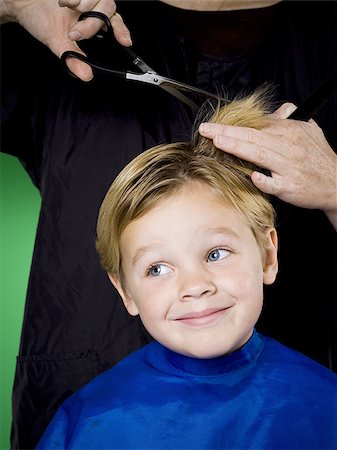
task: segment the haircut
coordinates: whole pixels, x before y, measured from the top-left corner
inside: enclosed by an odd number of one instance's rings
[[[275,212],[266,195],[256,188],[250,178],[252,173],[257,167],[238,158],[225,153],[214,146],[212,141],[195,132],[191,142],[181,142],[156,146],[142,153],[128,164],[113,181],[102,203],[98,216],[96,246],[103,268],[117,278],[121,280],[121,257],[119,245],[121,236],[127,225],[139,218],[187,184],[198,182],[210,187],[241,215],[242,219],[252,231],[264,255],[266,244],[266,231],[274,226]],[[259,130],[269,124],[267,105],[264,92],[256,92],[245,98],[241,98],[223,106],[218,105],[207,120],[214,123],[244,126]]]

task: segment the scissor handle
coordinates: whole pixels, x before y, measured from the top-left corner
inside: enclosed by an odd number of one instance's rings
[[[68,67],[66,64],[66,60],[69,58],[75,58],[86,63],[92,67],[102,72],[111,74],[115,76],[125,78],[127,72],[120,71],[113,69],[106,65],[98,62],[78,52],[74,51],[65,51],[61,56],[61,60],[64,64],[69,74],[76,78],[78,78]],[[105,35],[108,36],[113,34],[113,31],[111,23],[108,17],[103,13],[96,11],[88,11],[82,13],[79,17],[78,21],[82,21],[89,17],[97,18],[103,21],[107,28]]]
[[[98,62],[78,52],[74,51],[65,51],[61,56],[61,60],[64,64],[70,75],[76,78],[78,78],[68,67],[66,64],[66,60],[69,58],[73,58],[77,59],[86,63],[92,67],[104,73],[108,73],[121,78],[126,78],[126,71],[120,71],[113,69],[108,66]]]
[[[69,69],[65,63],[66,59],[70,57],[78,59],[88,64],[93,68],[97,69],[100,71],[124,78],[126,77],[126,72],[120,71],[113,69],[108,66],[98,62],[78,52],[72,51],[65,51],[61,56],[61,60],[65,65],[68,72],[73,76],[77,78]],[[79,17],[78,22],[90,17],[100,19],[106,25],[107,29],[104,33],[104,37],[108,38],[113,36],[113,29],[110,20],[106,14],[96,11],[88,11],[82,13]],[[141,70],[142,73],[151,72],[156,72],[150,67],[137,55],[129,48],[122,47],[124,52],[132,64]]]
[[[113,33],[113,29],[109,18],[108,17],[108,16],[103,13],[96,11],[86,11],[88,12],[84,12],[79,16],[78,21],[80,21],[84,20],[89,17],[96,18],[97,18],[103,21],[107,27],[107,32],[112,33]]]
[[[113,35],[113,29],[109,18],[104,13],[93,11],[89,11],[81,14],[79,17],[78,21],[80,21],[90,17],[101,19],[107,27],[107,34]],[[129,48],[122,47],[132,64],[139,68],[143,73],[150,71],[150,72],[154,72],[144,61]]]

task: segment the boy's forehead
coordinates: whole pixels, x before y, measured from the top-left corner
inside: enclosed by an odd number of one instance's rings
[[[124,248],[137,248],[134,257],[136,261],[152,249],[158,248],[169,240],[195,240],[195,244],[199,238],[211,238],[222,235],[229,239],[239,239],[245,234],[251,231],[241,214],[226,200],[212,188],[201,183],[189,183],[168,197],[162,200],[134,221],[127,225],[121,236],[121,244],[125,243]]]
[[[189,180],[173,192],[163,197],[150,207],[144,210],[144,212],[139,218],[140,220],[148,218],[151,220],[157,219],[165,227],[165,220],[172,215],[177,225],[183,226],[182,217],[185,221],[189,221],[191,214],[194,219],[199,218],[198,222],[208,228],[216,230],[229,230],[230,226],[226,228],[226,220],[221,227],[213,225],[215,217],[220,216],[222,217],[227,216],[229,222],[235,221],[244,222],[244,218],[222,192],[206,183],[194,180]],[[130,224],[138,221],[137,219]]]

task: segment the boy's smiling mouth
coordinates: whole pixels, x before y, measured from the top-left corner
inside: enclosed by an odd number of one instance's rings
[[[201,311],[197,311],[189,313],[175,319],[173,320],[189,325],[195,326],[206,325],[210,324],[220,318],[228,312],[232,308],[232,304],[231,306],[218,308],[212,308]]]

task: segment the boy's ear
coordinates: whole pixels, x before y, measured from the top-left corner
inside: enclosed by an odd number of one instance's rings
[[[268,285],[272,284],[275,280],[278,270],[278,259],[277,255],[278,247],[278,240],[277,233],[275,229],[276,228],[272,228],[267,231],[267,236],[268,244],[265,250],[265,254],[263,272],[263,280],[264,284]]]
[[[130,315],[135,316],[139,314],[138,308],[137,307],[133,299],[123,287],[119,279],[114,275],[108,272],[108,276],[111,282],[117,290],[118,292],[121,297],[125,307],[129,313]]]

